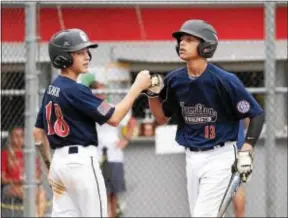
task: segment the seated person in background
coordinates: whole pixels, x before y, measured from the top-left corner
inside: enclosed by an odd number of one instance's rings
[[[8,197],[12,197],[17,198],[23,201],[23,186],[25,178],[24,159],[24,153],[23,149],[24,145],[24,132],[23,128],[19,127],[14,127],[10,132],[9,136],[9,140],[5,150],[1,151],[1,166],[2,164],[1,173],[1,184],[3,187],[3,191],[2,196],[4,195]],[[37,217],[44,217],[46,209],[46,196],[44,188],[40,185],[41,179],[41,173],[39,159],[37,159],[35,176],[38,183],[39,184],[36,191],[36,209],[37,209],[36,213]]]
[[[242,183],[238,189],[236,193],[233,198],[233,202],[235,217],[242,218],[240,217],[245,217],[245,190]],[[237,145],[237,149],[240,150],[244,142],[245,138],[245,129],[248,127],[249,123],[249,119],[245,118],[245,119],[240,121],[239,125],[239,129]]]

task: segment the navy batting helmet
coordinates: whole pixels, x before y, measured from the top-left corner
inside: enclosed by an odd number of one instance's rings
[[[72,65],[73,63],[73,58],[71,54],[69,53],[73,52],[86,48],[97,48],[99,44],[97,44],[90,42],[85,32],[79,29],[67,29],[62,31],[61,31],[54,34],[49,42],[49,54],[51,62],[54,67],[58,69],[63,69],[68,67]],[[92,57],[90,52],[89,51],[90,61]]]
[[[217,33],[213,27],[209,24],[206,22],[202,20],[188,20],[181,26],[180,30],[173,33],[172,35],[177,41],[177,43],[176,50],[179,56],[179,47],[180,39],[183,34],[186,34],[194,36],[200,38],[201,40],[197,49],[200,56],[207,58],[211,58],[216,50],[218,44],[218,40]]]

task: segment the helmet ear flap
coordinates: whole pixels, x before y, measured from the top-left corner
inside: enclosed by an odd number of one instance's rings
[[[217,47],[217,43],[205,42],[204,41],[200,43],[199,44],[197,48],[197,49],[199,56],[206,58],[211,58],[213,55]]]
[[[202,40],[201,41],[198,46],[197,49],[199,56],[206,58],[211,58],[213,55],[217,47],[217,43],[206,42]],[[179,52],[180,47],[180,43],[178,39],[175,48],[178,55],[179,57],[180,55],[180,50]]]
[[[72,65],[73,63],[73,58],[71,54],[67,53],[68,54],[62,54],[57,56],[53,59],[53,63],[52,63],[55,68],[59,69],[63,69],[68,67]]]

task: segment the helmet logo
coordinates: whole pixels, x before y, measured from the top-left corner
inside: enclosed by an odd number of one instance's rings
[[[80,36],[83,41],[86,42],[88,41],[88,39],[85,33],[84,32],[80,32]]]
[[[70,45],[69,41],[64,41],[63,47],[64,46],[70,46]]]

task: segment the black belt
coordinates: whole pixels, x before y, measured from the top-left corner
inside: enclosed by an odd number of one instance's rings
[[[78,146],[72,146],[70,147],[69,148],[68,153],[71,154],[79,153],[78,152]],[[98,146],[94,145],[92,146],[96,146],[96,147]],[[85,145],[84,147],[86,147]]]
[[[76,146],[71,146],[73,147],[69,147],[68,153],[71,154],[78,153],[78,147]]]
[[[222,147],[226,144],[224,143],[220,143],[220,144],[210,147],[203,148],[199,147],[201,148],[191,147],[186,147],[186,149],[187,149],[194,152],[205,151],[212,150],[218,147]]]

